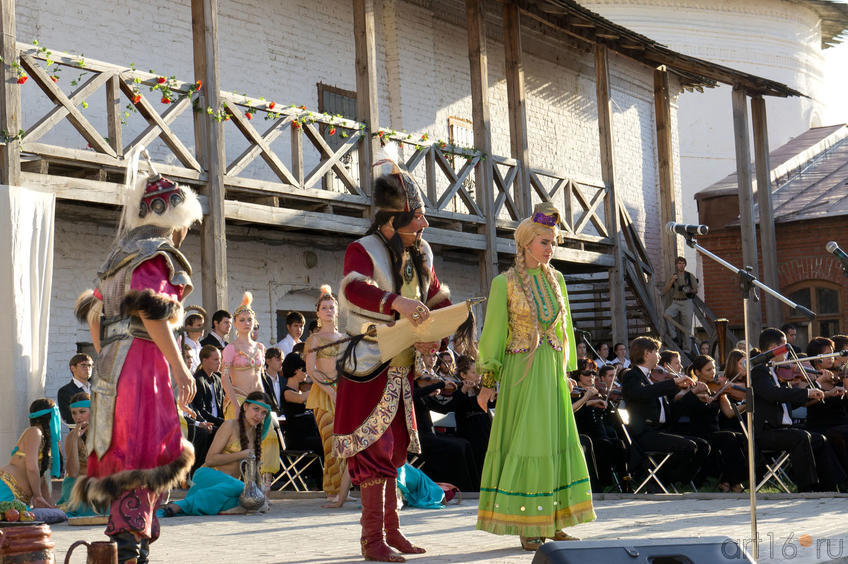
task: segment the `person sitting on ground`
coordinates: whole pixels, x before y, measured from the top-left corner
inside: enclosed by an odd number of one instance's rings
[[[60,458],[59,449],[60,417],[58,408],[52,400],[45,398],[35,400],[29,407],[29,416],[30,425],[18,439],[12,451],[10,462],[0,470],[0,501],[10,501],[17,500],[35,508],[56,508],[48,499],[49,489],[46,476],[49,468],[55,476],[59,475]]]
[[[72,380],[60,388],[57,394],[57,399],[58,405],[62,419],[67,425],[73,425],[73,420],[69,406],[72,396],[79,392],[91,393],[90,384],[89,380],[92,374],[93,363],[92,358],[87,354],[81,353],[73,356],[69,362],[69,368],[72,376]]]
[[[92,507],[84,506],[71,509],[67,504],[70,498],[71,492],[79,476],[85,476],[87,472],[87,454],[86,441],[90,415],[90,395],[84,392],[80,392],[71,397],[70,408],[74,422],[74,426],[67,435],[64,442],[65,466],[66,476],[62,483],[62,495],[56,505],[64,510],[69,517],[93,516],[98,514]]]
[[[456,360],[457,367],[456,371],[461,380],[461,387],[453,395],[455,399],[453,405],[457,426],[457,436],[465,439],[470,443],[475,455],[477,466],[481,473],[488,446],[491,429],[491,419],[488,412],[483,410],[477,402],[477,396],[479,392],[481,383],[481,376],[476,370],[475,360],[469,356],[461,355]],[[494,407],[494,400],[489,405]]]
[[[184,499],[170,503],[162,509],[161,516],[172,517],[179,514],[194,515],[213,515],[225,512],[233,512],[239,506],[239,497],[246,485],[241,479],[241,462],[253,455],[257,462],[261,460],[262,440],[270,430],[270,410],[269,399],[264,392],[255,391],[250,393],[240,407],[238,419],[226,420],[215,435],[206,457],[206,464],[195,472],[192,485]]]

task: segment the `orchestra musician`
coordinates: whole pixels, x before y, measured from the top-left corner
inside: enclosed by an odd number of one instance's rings
[[[673,397],[678,391],[692,387],[695,383],[685,375],[676,376],[659,383],[652,382],[649,376],[658,363],[660,342],[652,337],[643,336],[635,339],[630,346],[630,359],[634,366],[622,375],[622,393],[630,416],[629,427],[633,440],[633,448],[631,454],[631,468],[640,470],[634,473],[637,478],[647,473],[647,459],[639,456],[639,451],[660,451],[674,453],[670,462],[676,465],[675,471],[669,478],[687,482],[698,472],[710,451],[709,443],[701,438],[677,434],[672,431],[669,398]]]
[[[810,400],[820,400],[824,398],[824,392],[816,387],[794,388],[779,380],[774,369],[764,364],[751,369],[751,380],[755,401],[754,419],[755,439],[758,449],[788,451],[790,455],[791,471],[800,492],[821,490],[832,491],[837,485],[845,487],[846,475],[824,435],[794,426],[791,416],[791,405],[804,405]],[[766,351],[786,344],[786,336],[777,328],[766,328],[761,332],[758,343],[760,351]],[[785,359],[786,353],[775,355],[774,360],[778,362]]]
[[[815,371],[820,372],[816,379],[816,385],[824,392],[825,400],[807,405],[807,419],[805,427],[808,431],[812,431],[824,434],[830,443],[843,468],[848,468],[848,449],[845,444],[848,439],[848,409],[846,409],[845,390],[843,379],[838,372],[834,372],[834,358],[829,358],[809,360],[810,364]],[[832,354],[836,348],[833,340],[823,337],[816,337],[808,343],[806,353],[808,357]]]

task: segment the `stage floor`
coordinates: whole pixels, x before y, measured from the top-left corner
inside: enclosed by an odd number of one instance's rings
[[[174,563],[321,563],[337,564],[362,561],[359,552],[359,504],[355,501],[340,510],[322,510],[320,498],[275,499],[270,513],[237,516],[183,517],[162,520],[162,536],[151,548],[151,562]],[[750,544],[749,500],[743,496],[722,497],[707,494],[702,496],[643,496],[596,500],[597,521],[571,528],[569,532],[587,540],[714,536],[723,535]],[[760,561],[802,563],[827,561],[848,556],[848,522],[844,518],[848,501],[844,496],[814,498],[769,496],[759,501]],[[533,554],[520,550],[517,538],[496,536],[475,530],[476,499],[466,499],[459,505],[451,505],[442,510],[405,509],[401,513],[402,530],[416,543],[428,549],[427,554],[408,557],[408,562],[530,562]],[[56,561],[63,562],[68,547],[75,540],[105,540],[102,527],[70,527],[66,523],[52,526]],[[84,562],[84,546],[75,551],[72,562]]]

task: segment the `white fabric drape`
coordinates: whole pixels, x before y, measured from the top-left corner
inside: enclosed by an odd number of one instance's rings
[[[31,401],[44,395],[45,384],[51,290],[52,284],[55,198],[53,194],[14,187],[0,185],[0,390],[0,461],[5,461],[18,436],[28,424],[28,408]]]

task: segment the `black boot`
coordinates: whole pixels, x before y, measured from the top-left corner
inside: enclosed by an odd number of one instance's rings
[[[121,564],[137,564],[141,562],[140,555],[140,541],[131,533],[126,532],[115,535],[110,538],[117,543],[118,549],[118,562]],[[147,562],[146,557],[142,562]]]
[[[140,542],[139,553],[139,557],[136,564],[148,564],[149,560],[150,544],[150,539],[146,538],[142,538]]]

